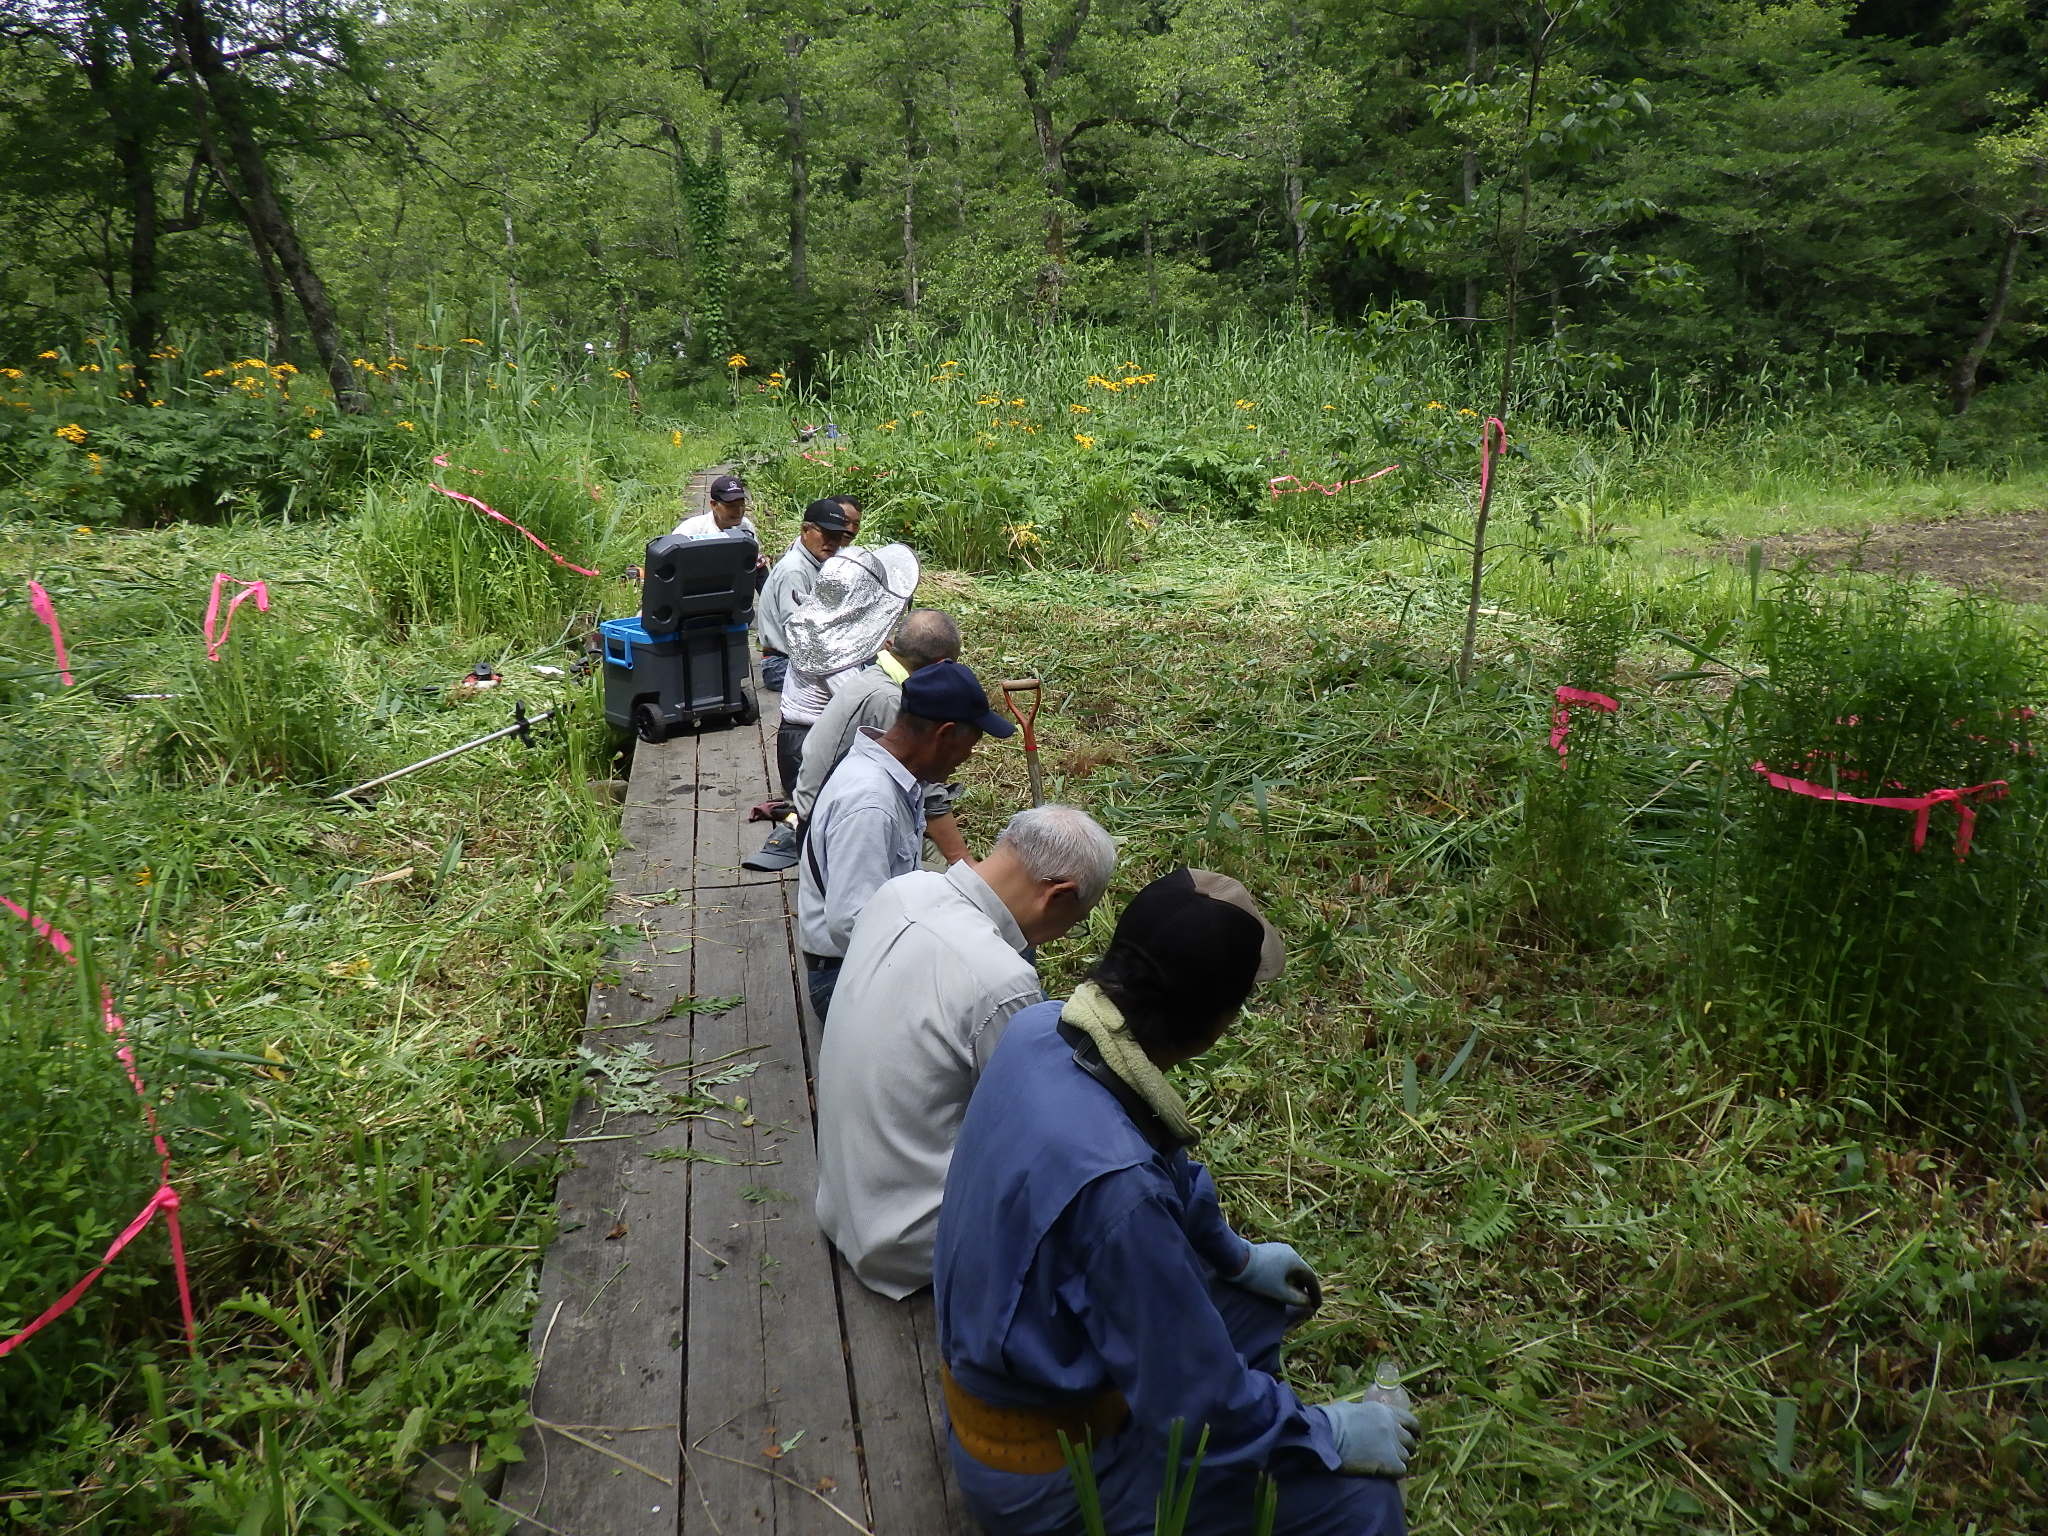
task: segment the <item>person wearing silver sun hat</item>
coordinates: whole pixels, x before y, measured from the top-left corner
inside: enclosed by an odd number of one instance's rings
[[[782,632],[790,665],[782,692],[776,743],[778,773],[785,797],[792,796],[801,766],[805,738],[831,699],[832,680],[871,663],[909,606],[921,573],[917,557],[907,545],[896,543],[873,548],[850,548],[824,561],[808,598],[788,616]],[[761,850],[742,862],[746,868],[765,871],[788,868],[796,862],[797,832],[792,818],[784,818]]]

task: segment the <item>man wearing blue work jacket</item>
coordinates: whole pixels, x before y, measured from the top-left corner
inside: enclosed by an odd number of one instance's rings
[[[1207,1432],[1188,1536],[1238,1536],[1251,1529],[1262,1474],[1277,1488],[1276,1536],[1401,1536],[1406,1527],[1397,1486],[1420,1426],[1406,1409],[1378,1401],[1306,1405],[1278,1374],[1281,1334],[1315,1306],[1317,1278],[1288,1244],[1247,1242],[1225,1223],[1209,1173],[1186,1154],[1196,1132],[1162,1069],[1201,1054],[1225,1033],[1256,985],[1277,976],[1285,959],[1279,937],[1238,882],[1209,872],[1179,869],[1142,889],[1122,914],[1106,953],[1068,1002],[1043,1002],[1015,1014],[970,1101],[948,1175],[937,1233],[934,1283],[954,1465],[971,1511],[988,1536],[1051,1536],[1079,1529],[1077,1497],[1058,1442],[1088,1445],[1108,1536],[1150,1536],[1174,1423],[1185,1462]]]

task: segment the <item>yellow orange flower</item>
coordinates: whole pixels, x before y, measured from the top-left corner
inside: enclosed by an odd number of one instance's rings
[[[735,352],[728,357],[727,366],[732,369],[742,369],[748,366],[748,360],[745,354],[741,352]]]
[[[87,430],[75,422],[53,429],[55,435],[75,445],[82,444],[88,436]]]
[[[672,447],[680,447],[683,442],[683,435],[679,429],[672,430],[670,439]]]
[[[897,429],[900,424],[900,419],[891,419],[878,424],[880,430],[889,431],[893,431]]]
[[[1069,412],[1073,414],[1083,414],[1092,412],[1092,407],[1084,404],[1073,403],[1068,406]]]
[[[1256,403],[1248,399],[1240,398],[1234,402],[1236,410],[1251,410],[1256,408]]]
[[[977,397],[976,404],[983,407],[1002,404],[1001,396],[992,394],[985,394]]]
[[[480,346],[483,344],[481,339],[464,337],[465,338],[458,338],[458,343],[467,345]]]
[[[1427,403],[1425,408],[1429,410],[1442,410],[1446,408],[1440,401],[1432,400]]]
[[[1014,551],[1025,554],[1043,547],[1043,540],[1034,523],[1025,522],[1006,526],[1006,531],[1009,536],[1009,547]]]
[[[46,350],[37,355],[43,360],[54,360],[58,358],[59,354],[54,350]]]
[[[1073,438],[1082,449],[1086,450],[1094,448],[1096,439],[1092,436],[1080,433],[1074,433]]]
[[[415,424],[409,420],[400,420],[394,424],[400,429],[410,432],[416,430]]]
[[[612,377],[620,379],[630,379],[632,375],[628,370],[619,369],[615,369],[610,372]]]
[[[317,440],[324,437],[324,429],[318,428],[314,428],[308,434],[310,439]]]

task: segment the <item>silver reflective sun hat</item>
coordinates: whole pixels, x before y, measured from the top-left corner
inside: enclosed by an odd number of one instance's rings
[[[786,620],[785,636],[792,667],[816,677],[825,677],[871,661],[910,604],[921,573],[918,558],[907,545],[897,543],[876,547],[847,549],[825,561],[810,595]]]

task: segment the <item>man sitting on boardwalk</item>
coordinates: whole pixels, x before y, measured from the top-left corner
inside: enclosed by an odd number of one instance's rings
[[[1279,938],[1237,881],[1182,868],[1144,887],[1120,917],[1107,951],[1069,1002],[1047,1001],[1015,1015],[973,1094],[951,1162],[937,1234],[933,1281],[955,1468],[970,1511],[987,1536],[1051,1536],[1080,1528],[1076,1492],[1063,1460],[1059,1435],[1089,1450],[1105,1529],[1114,1536],[1151,1532],[1175,1423],[1184,1461],[1205,1434],[1188,1536],[1231,1536],[1252,1529],[1261,1473],[1277,1487],[1276,1536],[1399,1536],[1405,1525],[1398,1488],[1419,1425],[1406,1410],[1381,1401],[1306,1405],[1278,1374],[1281,1335],[1316,1303],[1314,1274],[1286,1243],[1249,1243],[1226,1224],[1212,1179],[1185,1151],[1197,1133],[1163,1069],[1200,1055],[1224,1035],[1257,984],[1278,974],[1284,959]]]
[[[1070,806],[1046,805],[1016,814],[979,867],[962,860],[941,874],[919,869],[887,882],[871,897],[856,923],[836,990],[817,1072],[819,1184],[815,1212],[824,1231],[867,1287],[897,1300],[930,1283],[933,1245],[948,1163],[969,1096],[1012,1014],[1043,997],[1025,949],[1059,938],[1084,919],[1107,887],[1116,859],[1115,841],[1090,816]]]
[[[888,643],[871,664],[832,679],[831,698],[806,737],[792,803],[800,820],[808,817],[825,782],[849,750],[858,731],[867,726],[886,731],[900,707],[903,681],[910,673],[935,662],[959,659],[961,640],[957,623],[943,611],[917,608],[905,614]],[[970,856],[952,809],[958,795],[951,785],[933,785],[926,790],[926,836],[949,864]]]
[[[790,614],[811,593],[824,562],[858,537],[859,517],[837,499],[818,499],[807,506],[798,538],[772,567],[756,608],[756,626],[763,657],[761,678],[766,689],[781,692],[787,667],[788,644],[784,629]],[[783,791],[786,798],[793,784],[784,784]]]
[[[821,1021],[828,1020],[829,1002],[858,916],[882,883],[916,868],[925,828],[924,786],[944,782],[964,763],[984,733],[1007,739],[1016,726],[994,713],[974,673],[955,660],[925,666],[905,679],[901,709],[886,733],[864,728],[814,804],[799,865],[798,936],[805,956],[813,1005]]]

